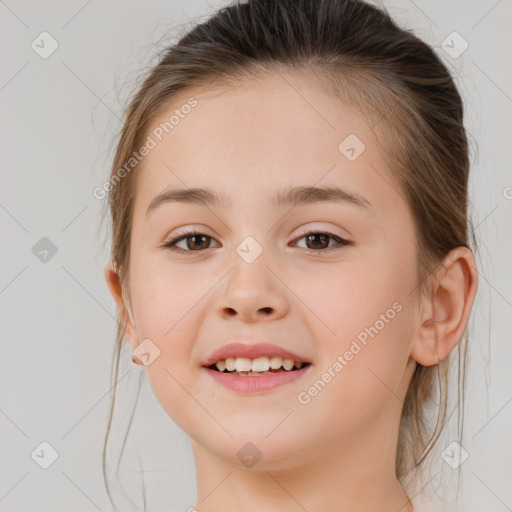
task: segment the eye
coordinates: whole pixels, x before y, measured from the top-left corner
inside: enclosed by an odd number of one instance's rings
[[[213,238],[196,230],[192,230],[181,234],[173,238],[163,245],[171,251],[192,252],[198,252],[203,249],[210,249],[210,243]],[[342,238],[333,233],[320,231],[309,231],[301,236],[298,240],[306,239],[306,247],[320,253],[334,250],[329,245],[328,239],[336,241],[339,245],[344,246],[351,245],[352,242]],[[185,247],[180,247],[176,244],[185,242]]]
[[[302,235],[298,240],[306,239],[306,248],[316,249],[315,252],[319,252],[321,253],[333,250],[329,245],[328,239],[334,240],[341,246],[351,245],[352,242],[342,238],[337,235],[333,233],[320,231],[310,231]],[[327,243],[327,246],[324,245]]]
[[[181,234],[175,237],[164,244],[164,248],[165,247],[173,251],[196,252],[201,249],[209,249],[210,242],[213,238],[194,230],[192,230]],[[176,245],[182,241],[186,242],[185,243],[185,248],[181,248]],[[192,239],[191,243],[187,240]]]

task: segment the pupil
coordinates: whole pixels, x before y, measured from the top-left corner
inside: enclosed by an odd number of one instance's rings
[[[195,240],[199,238],[204,240],[209,237],[207,237],[203,235],[194,235],[190,237],[189,236],[189,241],[190,239],[194,240],[194,241],[191,245],[189,242],[188,247],[190,249],[194,247],[190,247],[195,244],[195,241]],[[199,245],[201,245],[201,242],[199,242]]]
[[[313,239],[317,237],[321,237],[326,238],[326,235],[322,234],[313,234],[308,236],[308,241],[312,241],[310,240]]]

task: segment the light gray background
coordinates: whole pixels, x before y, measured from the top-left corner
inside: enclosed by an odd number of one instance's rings
[[[108,178],[114,138],[126,101],[141,73],[154,62],[161,36],[168,32],[172,41],[197,15],[203,18],[225,2],[200,0],[180,1],[71,1],[47,2],[0,0],[0,48],[2,61],[0,78],[1,154],[0,223],[2,232],[0,278],[0,511],[111,511],[101,472],[101,452],[110,398],[110,367],[115,335],[115,307],[102,276],[108,254],[101,249],[100,203],[91,192]],[[431,44],[452,69],[465,100],[467,126],[472,145],[471,210],[481,246],[479,292],[472,323],[465,448],[470,456],[463,465],[462,504],[421,508],[421,498],[413,499],[418,510],[506,511],[512,509],[512,384],[510,376],[512,357],[512,273],[510,269],[512,202],[506,188],[512,186],[511,0],[446,1],[402,0],[383,2],[395,19]],[[147,510],[185,511],[196,502],[193,459],[188,439],[163,412],[145,381],[122,469],[132,502],[141,505],[139,486],[144,477]],[[454,496],[439,489],[439,482],[456,485],[455,472],[441,459],[441,452],[453,439],[455,422],[432,459],[432,471],[421,495],[429,495],[424,501],[449,501]],[[128,419],[141,370],[125,352],[118,390],[123,413],[118,428]],[[457,59],[450,58],[441,47],[442,41],[455,30],[469,43],[469,48]],[[30,46],[42,31],[48,31],[60,46],[48,59],[42,59]],[[30,455],[45,440],[60,454],[48,469],[41,469]],[[42,237],[50,238],[58,252],[44,264],[31,250]]]

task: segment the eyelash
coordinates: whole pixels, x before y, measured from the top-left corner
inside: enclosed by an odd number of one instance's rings
[[[179,241],[199,235],[203,235],[213,240],[213,237],[210,237],[199,231],[192,230],[178,235],[164,244],[164,247],[171,251],[187,253],[202,252],[202,250],[195,251],[182,249],[175,246]],[[313,230],[302,234],[297,240],[299,240],[312,234],[321,234],[326,235],[339,243],[342,247],[347,246],[352,244],[352,242],[342,238],[335,234],[328,231]],[[308,249],[314,252],[322,254],[335,249],[335,247],[329,247],[321,250]]]

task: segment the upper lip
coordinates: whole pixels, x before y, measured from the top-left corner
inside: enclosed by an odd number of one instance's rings
[[[210,366],[220,360],[224,360],[229,357],[243,357],[253,359],[266,356],[271,357],[277,356],[286,359],[290,359],[297,363],[309,363],[306,359],[295,353],[273,344],[267,343],[251,343],[233,342],[225,345],[216,350],[208,356],[208,358],[203,362],[203,366]]]

